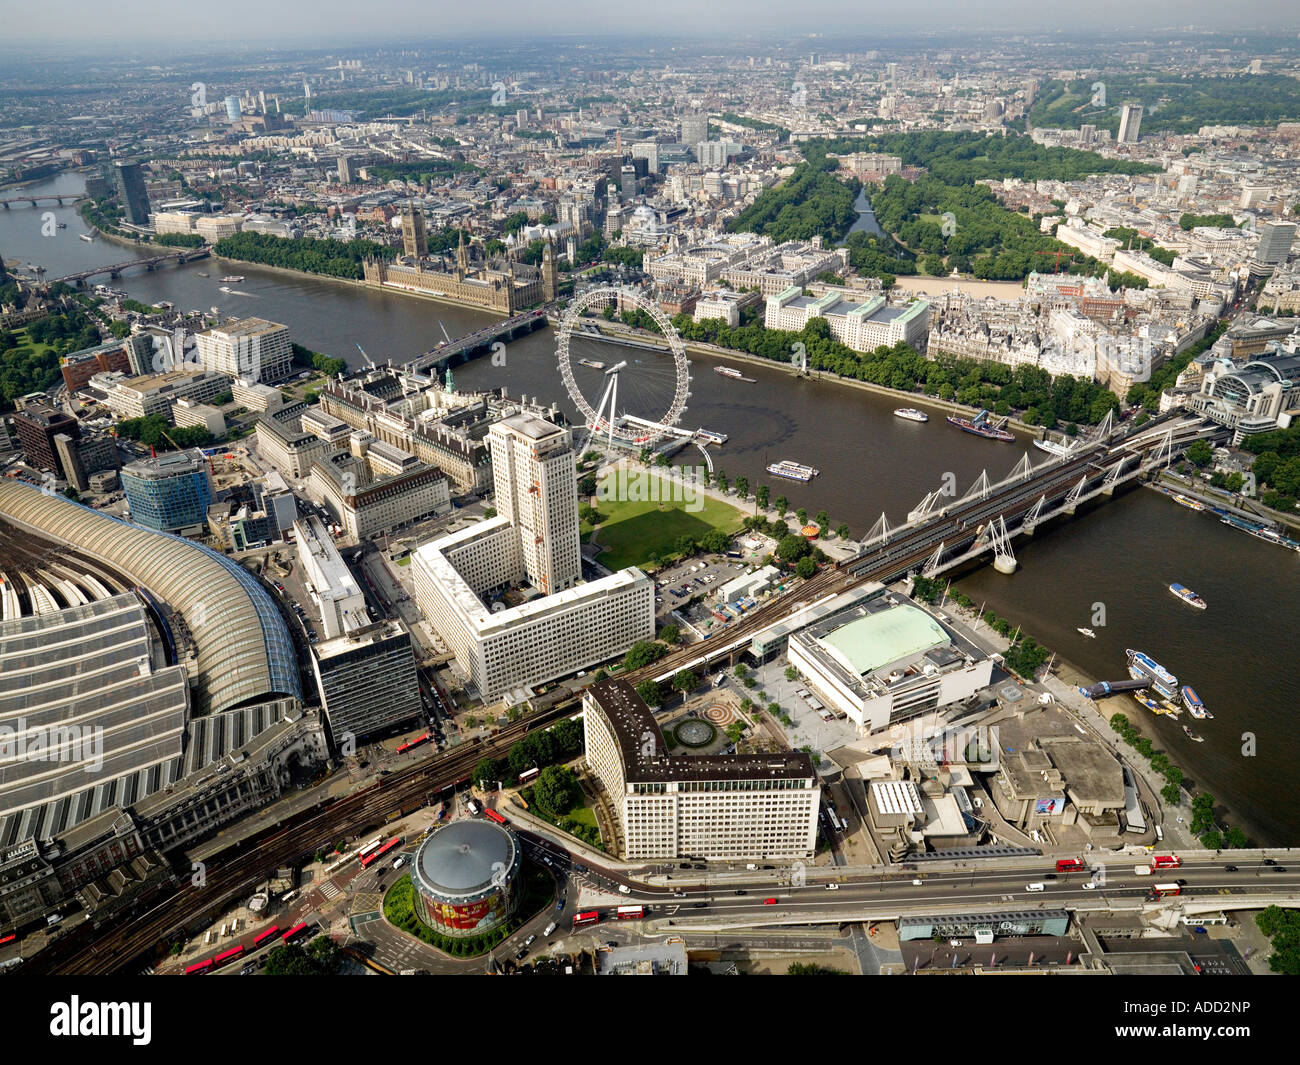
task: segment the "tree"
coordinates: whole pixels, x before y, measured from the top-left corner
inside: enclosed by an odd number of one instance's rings
[[[799,508],[796,512],[796,517],[802,527],[807,524],[808,516],[806,508]]]
[[[774,504],[779,516],[783,518],[787,511],[788,507],[788,500],[784,495],[780,495],[775,498]]]
[[[694,690],[697,686],[699,682],[698,678],[695,673],[688,669],[685,669],[678,672],[674,677],[672,681],[672,685],[673,689],[684,694]]]
[[[1190,445],[1187,451],[1187,459],[1199,468],[1205,468],[1213,459],[1213,451],[1209,443],[1203,440],[1197,440]]]
[[[664,626],[659,633],[659,639],[666,644],[672,644],[679,643],[681,639],[680,626],[671,623]]]
[[[811,578],[817,571],[817,567],[816,562],[810,557],[806,556],[798,560],[795,568],[797,576],[804,579]]]
[[[829,525],[830,521],[828,513],[823,509],[818,512],[815,518],[815,522],[823,532]]]
[[[624,663],[625,670],[632,670],[639,669],[654,662],[668,652],[667,646],[657,641],[639,640],[634,643],[625,656]]]
[[[760,485],[756,490],[755,495],[756,501],[758,506],[763,509],[767,509],[769,502],[770,490],[768,486],[764,485]]]
[[[850,529],[847,523],[840,523],[835,530],[835,534],[840,540],[848,539],[850,535]]]
[[[734,673],[737,678],[742,680],[749,675],[749,668],[742,663],[738,663],[734,668]]]
[[[738,476],[735,481],[735,489],[740,498],[744,500],[748,497],[749,487],[749,483],[747,478],[743,476]]]
[[[663,692],[659,684],[652,680],[644,680],[636,686],[637,693],[647,705],[653,708],[661,706],[664,700]]]
[[[778,558],[788,564],[793,564],[802,558],[808,555],[811,549],[806,539],[801,536],[792,534],[784,537],[779,542],[776,553]]]
[[[581,800],[581,790],[575,774],[565,766],[553,765],[542,770],[533,788],[533,794],[537,803],[553,815],[558,816],[565,814]]]
[[[786,680],[792,682],[796,681],[798,677],[798,670],[793,666],[789,666],[785,669],[784,673]]]
[[[483,788],[487,782],[501,780],[505,772],[504,764],[486,756],[478,762],[473,771],[471,779],[473,786]]]

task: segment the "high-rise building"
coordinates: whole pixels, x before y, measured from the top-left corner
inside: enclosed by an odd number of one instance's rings
[[[1139,138],[1141,121],[1143,114],[1143,106],[1135,104],[1123,104],[1121,114],[1118,137],[1118,143],[1137,143]]]
[[[414,553],[415,600],[426,618],[451,648],[483,698],[490,701],[507,692],[546,682],[624,653],[638,640],[654,636],[653,582],[636,567],[582,584],[579,553],[575,459],[569,431],[526,412],[494,424],[489,433],[498,515],[422,546]],[[526,583],[547,594],[526,596],[520,605],[487,604],[484,595]]]
[[[291,375],[292,349],[288,327],[258,318],[248,318],[223,326],[218,326],[196,335],[195,341],[204,368],[210,372],[262,382],[280,380]]]
[[[586,764],[618,821],[620,857],[630,860],[676,858],[690,855],[716,859],[772,858],[801,860],[814,854],[821,790],[809,755],[798,752],[694,756],[670,753],[653,713],[627,681],[611,680],[583,690],[583,714]]]
[[[418,259],[426,257],[428,252],[425,219],[422,208],[409,203],[402,215],[402,230],[404,255]]]
[[[1293,222],[1268,222],[1259,227],[1259,243],[1255,257],[1258,262],[1274,265],[1279,265],[1286,262],[1297,232],[1297,224]]]
[[[145,187],[141,163],[117,161],[112,167],[111,174],[117,194],[120,198],[128,220],[134,225],[143,226],[148,224],[151,211],[147,193]]]
[[[343,155],[338,158],[338,172],[340,184],[350,184],[355,180],[353,170],[354,159],[349,156]]]
[[[242,110],[239,98],[233,95],[225,98],[224,104],[226,109],[228,122],[234,123],[239,121],[242,114]]]
[[[13,424],[23,451],[29,464],[39,469],[52,471],[61,476],[66,476],[55,443],[55,437],[62,433],[74,440],[81,436],[78,420],[45,402],[27,404],[13,416]]]
[[[208,506],[214,501],[213,486],[207,459],[199,450],[170,453],[129,464],[121,469],[121,480],[134,523],[160,532],[174,532],[206,523]]]
[[[701,141],[707,140],[709,120],[707,113],[693,113],[682,116],[681,123],[680,143],[684,144],[692,148]]]
[[[897,71],[898,65],[895,61],[887,64],[886,68],[890,94],[896,93],[897,89]]]
[[[497,510],[518,531],[525,575],[533,585],[548,595],[569,588],[581,578],[575,456],[568,430],[531,415],[516,415],[494,424],[489,432]]]

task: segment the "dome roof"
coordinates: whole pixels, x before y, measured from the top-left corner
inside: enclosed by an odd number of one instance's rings
[[[514,835],[507,829],[490,821],[468,820],[454,821],[437,830],[423,844],[416,857],[414,870],[422,890],[437,897],[457,901],[470,901],[493,894],[506,884],[517,872],[521,859],[519,848]]]

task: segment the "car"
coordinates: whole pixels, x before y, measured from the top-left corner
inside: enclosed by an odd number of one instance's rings
[[[1095,890],[1097,886],[1096,882],[1089,881],[1082,883],[1082,888],[1085,890]]]
[[[1277,865],[1272,866],[1274,872],[1281,873],[1287,873],[1287,868],[1283,866]]]
[[[525,941],[524,946],[529,947],[537,938],[535,934],[530,934]]]
[[[692,868],[692,864],[688,862],[679,862],[679,868],[688,870]]]
[[[922,879],[916,878],[912,880],[912,886],[922,886],[924,882]]]
[[[826,890],[838,890],[840,886],[838,883],[828,883],[826,886]]]
[[[1177,879],[1176,882],[1180,887],[1187,885],[1187,879]]]
[[[1057,879],[1057,875],[1054,873],[1049,873],[1044,875],[1044,880],[1053,880]]]
[[[404,865],[405,861],[405,857],[399,857],[394,861],[393,865],[393,869],[400,869]]]
[[[733,893],[737,896],[743,896],[747,895],[747,891],[743,889],[736,889]]]
[[[773,897],[770,897],[764,900],[764,905],[777,905],[777,898]]]
[[[776,868],[774,865],[766,864],[761,867],[765,870],[773,870]]]
[[[1276,860],[1269,858],[1264,858],[1264,864],[1268,866],[1276,866]]]
[[[1027,884],[1025,890],[1031,892],[1041,892],[1045,890],[1045,885],[1040,882]]]
[[[692,903],[692,908],[707,908],[708,903],[703,901]]]
[[[562,896],[558,899],[556,907],[557,911],[563,911],[565,907],[566,903],[566,899]]]
[[[522,960],[527,956],[528,952],[527,948],[521,948],[515,955],[516,960]]]
[[[1237,872],[1239,868],[1235,865],[1230,864],[1224,866],[1224,872]]]
[[[612,940],[608,940],[610,941],[605,941],[605,945],[611,948],[615,948],[619,946],[618,941]]]
[[[678,890],[673,892],[673,897],[681,898],[686,896],[686,892],[682,890]]]
[[[695,870],[705,870],[706,868],[705,864],[700,863],[696,863],[691,867]]]
[[[626,894],[630,894],[630,888],[625,884],[618,885],[618,889],[621,893]]]

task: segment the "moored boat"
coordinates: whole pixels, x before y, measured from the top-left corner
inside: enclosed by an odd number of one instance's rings
[[[1205,719],[1213,717],[1195,691],[1189,686],[1184,686],[1181,690],[1182,699],[1189,712],[1194,718]]]
[[[1172,493],[1171,497],[1176,502],[1185,507],[1198,511],[1204,511],[1206,508],[1205,504],[1180,493]]]
[[[893,414],[897,417],[907,420],[918,422],[928,422],[929,416],[924,412],[914,408],[900,408],[894,410]]]
[[[953,415],[949,415],[946,420],[964,431],[984,438],[1010,442],[1015,442],[1015,436],[1003,428],[1001,424],[995,425],[989,419],[989,414],[987,410],[980,410],[971,420]]]
[[[1076,629],[1076,631],[1088,638],[1096,638],[1096,633],[1090,628],[1080,627]]]

